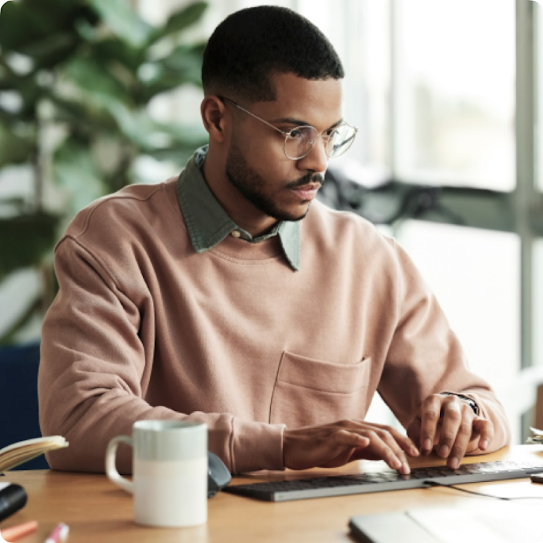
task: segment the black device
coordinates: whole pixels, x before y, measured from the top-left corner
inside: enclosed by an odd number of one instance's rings
[[[531,482],[543,484],[543,473],[535,473],[537,474],[532,474],[530,477]]]
[[[27,501],[27,494],[23,487],[17,484],[11,483],[0,483],[0,521],[8,517],[25,506]]]
[[[208,451],[208,498],[214,497],[220,490],[228,485],[231,480],[231,474],[220,458],[212,452]]]

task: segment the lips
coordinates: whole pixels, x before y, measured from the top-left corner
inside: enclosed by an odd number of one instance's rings
[[[314,199],[317,193],[321,186],[321,183],[310,183],[303,185],[290,188],[302,201],[306,201]]]

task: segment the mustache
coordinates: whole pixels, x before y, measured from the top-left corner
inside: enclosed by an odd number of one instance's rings
[[[287,183],[287,188],[294,188],[302,186],[313,183],[318,183],[322,186],[325,182],[325,178],[323,174],[317,173],[309,173],[297,180]]]

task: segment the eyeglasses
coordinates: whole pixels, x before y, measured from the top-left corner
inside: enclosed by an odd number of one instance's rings
[[[299,160],[307,156],[314,147],[319,136],[323,138],[325,151],[329,158],[334,158],[340,156],[348,150],[354,141],[357,132],[357,128],[345,122],[343,122],[320,135],[314,127],[308,125],[296,127],[289,131],[283,131],[237,104],[231,100],[218,96],[221,100],[234,106],[277,131],[285,136],[284,145],[284,152],[287,158],[293,160]]]

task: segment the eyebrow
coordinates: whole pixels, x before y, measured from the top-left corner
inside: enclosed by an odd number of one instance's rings
[[[305,121],[294,118],[286,117],[288,118],[283,118],[272,121],[275,124],[279,124],[283,123],[286,124],[290,124],[298,126],[312,126],[311,124]],[[345,121],[341,119],[335,123],[327,128],[327,130],[332,129],[338,126]]]

